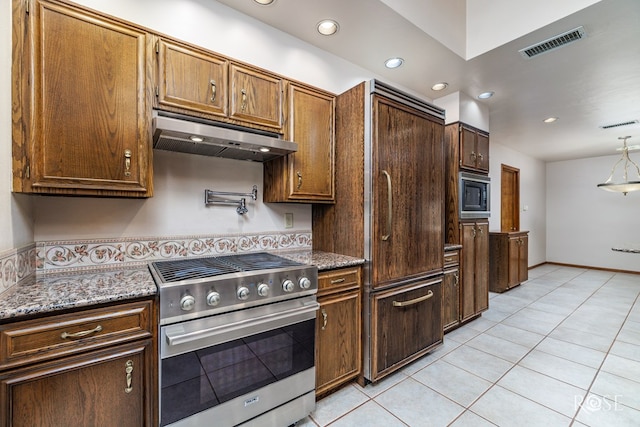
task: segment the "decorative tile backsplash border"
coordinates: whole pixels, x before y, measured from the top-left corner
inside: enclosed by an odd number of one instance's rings
[[[31,244],[24,247],[0,252],[0,295],[4,292],[28,278],[36,272],[36,251],[35,244]]]
[[[218,255],[269,250],[308,249],[312,247],[312,231],[299,231],[294,233],[270,232],[252,234],[140,238],[104,239],[69,241],[45,241],[35,243],[35,263],[38,274],[68,272],[80,269],[111,268],[146,264],[150,261],[212,255]]]

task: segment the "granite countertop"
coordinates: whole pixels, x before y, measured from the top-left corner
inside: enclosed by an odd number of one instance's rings
[[[0,321],[38,314],[50,314],[56,311],[102,304],[155,295],[157,288],[147,265],[125,269],[113,270],[99,269],[66,274],[37,275],[30,281],[15,286],[0,295]],[[319,271],[364,264],[365,260],[358,258],[320,251],[305,250],[287,251],[273,253],[294,261],[317,266]]]
[[[49,314],[56,311],[89,306],[105,303],[122,301],[142,297],[156,295],[157,288],[147,267],[143,267],[115,270],[95,270],[65,275],[36,275],[31,282],[24,283],[14,286],[0,295],[0,320],[12,319],[24,316],[43,314]]]
[[[640,244],[625,244],[620,246],[611,248],[613,251],[631,253],[640,253]]]

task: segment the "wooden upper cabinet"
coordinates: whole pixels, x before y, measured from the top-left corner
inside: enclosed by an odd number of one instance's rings
[[[282,109],[283,105],[283,81],[281,77],[231,62],[230,69],[230,118],[275,128],[281,129],[283,121]]]
[[[485,133],[465,125],[460,125],[460,167],[479,172],[489,172],[489,136]]]
[[[288,85],[288,99],[287,118],[284,137],[299,144],[297,152],[265,164],[265,179],[264,202],[296,202],[333,203],[335,199],[334,169],[335,143],[335,95],[291,81]]]
[[[157,65],[157,88],[156,107],[174,111],[188,110],[192,112],[209,114],[215,116],[224,117],[228,116],[228,62],[225,58],[192,48],[164,39],[158,39],[156,43]]]
[[[138,197],[152,196],[150,109],[148,89],[148,40],[146,32],[134,26],[55,1],[33,1],[27,14],[25,1],[14,0],[13,19],[14,33],[12,70],[13,124],[13,192]]]

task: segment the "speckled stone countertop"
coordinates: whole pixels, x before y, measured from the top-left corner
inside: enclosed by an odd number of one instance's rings
[[[314,250],[297,250],[293,251],[274,252],[278,255],[296,262],[317,266],[319,271],[335,269],[345,267],[360,265],[364,264],[365,260],[361,258]]]
[[[32,281],[15,286],[0,295],[0,321],[41,314],[50,314],[56,311],[89,306],[155,295],[158,290],[147,266],[140,267],[116,270],[95,270],[62,275],[36,275]],[[317,266],[320,271],[364,264],[365,260],[358,258],[325,252],[308,250],[273,252],[290,260]]]
[[[143,267],[115,270],[96,270],[66,275],[36,275],[33,281],[17,285],[0,295],[0,320],[4,320],[39,314],[49,314],[56,311],[120,301],[153,295],[157,294],[157,288],[147,267]]]
[[[640,244],[625,244],[620,246],[611,248],[613,251],[631,253],[640,253]]]

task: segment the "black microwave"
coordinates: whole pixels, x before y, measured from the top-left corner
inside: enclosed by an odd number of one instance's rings
[[[486,218],[490,217],[490,177],[486,175],[482,175],[465,172],[459,172],[459,219],[482,218]]]

